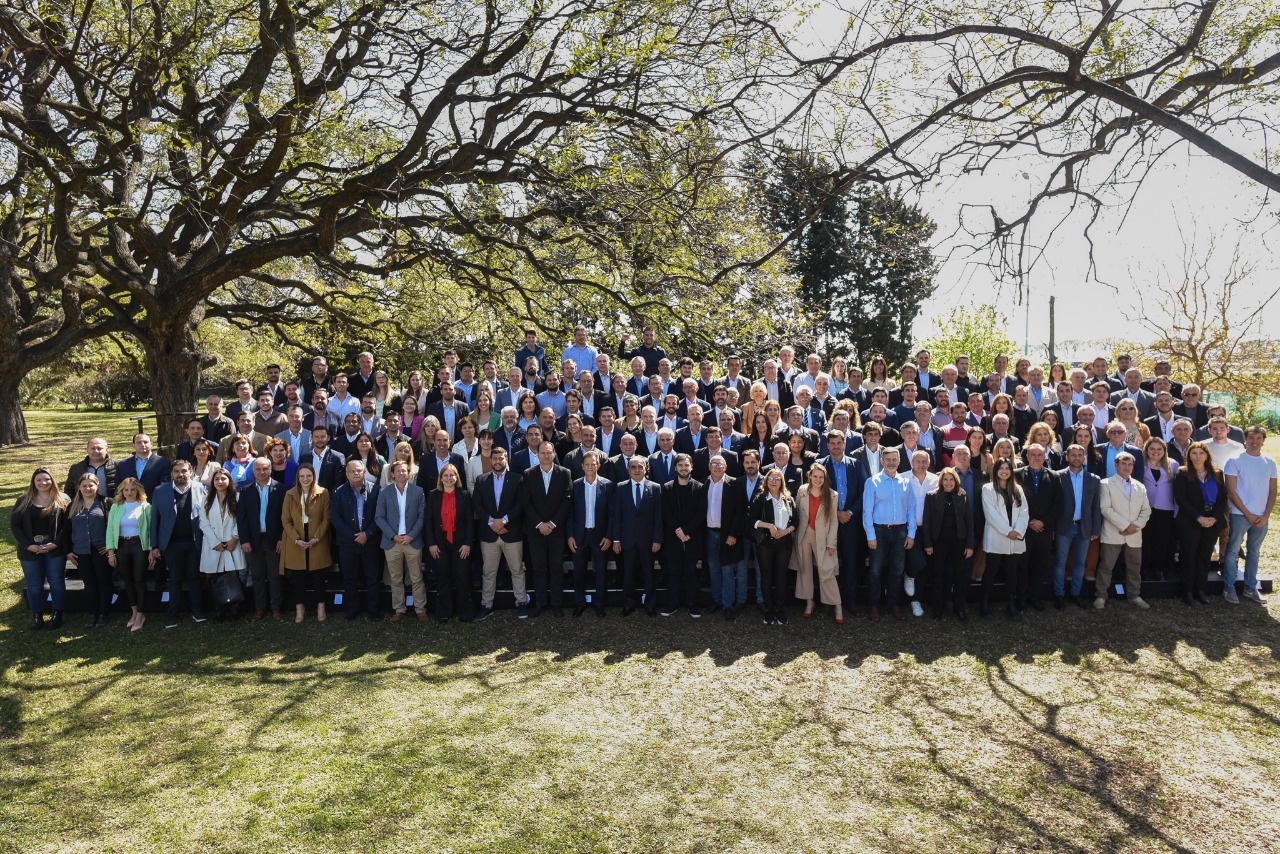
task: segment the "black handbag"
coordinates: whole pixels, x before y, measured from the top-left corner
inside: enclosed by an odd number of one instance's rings
[[[238,571],[233,570],[215,575],[212,586],[213,595],[216,603],[223,606],[244,602],[244,592]]]

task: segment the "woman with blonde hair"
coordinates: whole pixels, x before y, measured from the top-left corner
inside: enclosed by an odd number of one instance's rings
[[[748,519],[751,534],[757,550],[764,598],[764,624],[784,625],[788,622],[783,606],[788,598],[786,581],[793,536],[796,530],[796,505],[787,488],[783,473],[776,468],[760,475],[764,486],[759,489],[749,508]]]
[[[1038,444],[1046,449],[1046,466],[1055,471],[1063,467],[1063,463],[1060,445],[1052,428],[1043,421],[1038,421],[1029,428],[1021,456],[1024,466],[1026,462],[1026,449],[1033,444]]]
[[[382,467],[379,482],[380,488],[385,488],[393,483],[391,469],[395,462],[403,461],[408,465],[410,474],[410,482],[414,481],[417,477],[418,467],[416,463],[414,450],[411,444],[407,442],[399,442],[393,447],[391,458],[386,465]]]
[[[324,571],[332,564],[329,493],[317,483],[314,469],[310,463],[303,463],[297,469],[295,486],[285,494],[283,503],[280,571],[288,580],[294,596],[296,609],[295,622],[303,622],[308,605],[316,608],[317,620],[324,621],[327,617],[323,594]]]
[[[838,526],[836,494],[828,482],[827,471],[823,465],[813,465],[808,470],[807,481],[798,491],[795,501],[796,515],[790,567],[798,572],[795,595],[807,602],[802,617],[812,617],[815,605],[814,598],[815,574],[823,605],[834,606],[836,624],[844,624],[841,599],[837,579],[839,567],[836,549]]]
[[[1123,424],[1126,430],[1125,442],[1140,447],[1144,446],[1151,437],[1149,429],[1139,420],[1137,407],[1133,400],[1126,398],[1118,403],[1115,410],[1115,419]]]
[[[67,514],[70,502],[67,496],[59,491],[50,469],[42,466],[34,470],[27,488],[14,505],[11,515],[11,526],[26,584],[27,602],[33,616],[31,627],[35,631],[44,628],[44,584],[48,581],[53,613],[50,628],[61,628],[65,594],[65,567],[71,547],[71,527]]]
[[[141,630],[145,622],[144,610],[146,593],[145,571],[155,560],[150,554],[151,509],[144,488],[136,478],[129,477],[118,484],[114,503],[110,509],[107,523],[106,544],[109,564],[118,571],[124,583],[132,614],[125,626],[135,632]]]

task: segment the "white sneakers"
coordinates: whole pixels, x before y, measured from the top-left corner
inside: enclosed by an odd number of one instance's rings
[[[1140,609],[1146,610],[1151,607],[1140,597],[1135,596],[1130,600],[1131,604]]]
[[[914,597],[916,593],[915,579],[913,577],[904,575],[904,591],[908,597]]]
[[[924,610],[921,604],[917,601],[912,601],[911,606],[912,612],[915,617],[922,617],[924,614]]]
[[[1106,603],[1106,598],[1102,597],[1097,597],[1099,598],[1095,598],[1093,606],[1095,610],[1104,610]]]

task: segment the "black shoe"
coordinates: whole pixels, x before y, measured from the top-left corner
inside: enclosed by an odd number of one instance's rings
[[[450,621],[449,617],[441,616],[437,618],[438,623],[442,624],[446,624]]]
[[[1184,603],[1188,606],[1194,606],[1195,600],[1192,593],[1188,592],[1183,594],[1183,599]]]
[[[371,622],[379,622],[383,620],[383,615],[379,612],[368,612],[368,620]]]
[[[605,618],[605,608],[602,606],[595,608],[597,617],[601,619]]]
[[[991,619],[991,613],[988,604],[984,603],[980,605],[979,612],[982,619],[987,620]]]
[[[1033,609],[1038,612],[1042,612],[1045,611],[1045,606],[1040,600],[1036,599],[1030,599],[1028,603],[1031,607]]]
[[[493,615],[493,609],[490,607],[482,607],[477,613],[475,617],[476,621],[481,621]]]
[[[732,608],[724,608],[723,611],[724,619],[728,622],[734,622],[736,615]]]
[[[1060,610],[1064,609],[1065,603],[1064,597],[1060,596],[1055,596],[1054,601],[1054,605],[1055,609]]]
[[[96,628],[99,614],[89,614],[83,627],[86,629],[91,629]]]
[[[1076,595],[1068,596],[1068,601],[1080,608],[1087,610],[1090,606],[1084,599]]]
[[[580,618],[586,610],[585,606],[578,606],[574,608],[572,616],[575,618]]]
[[[63,612],[59,610],[52,611],[52,617],[49,624],[49,628],[52,630],[57,630],[63,627]]]
[[[1012,621],[1018,622],[1024,619],[1020,611],[1016,609],[1007,609],[1007,617]]]
[[[696,606],[690,608],[689,613],[690,617],[694,619],[700,619],[702,615],[701,610]]]
[[[960,608],[955,610],[955,615],[958,621],[963,622],[967,621],[967,612],[964,608]]]
[[[628,606],[623,608],[621,613],[623,617],[629,616],[635,609],[633,606]]]
[[[348,611],[345,616],[345,620],[352,621],[357,620],[360,615],[360,611]]]
[[[45,626],[44,623],[44,617],[43,613],[33,614],[33,618],[31,626],[31,630],[43,630]]]
[[[932,612],[932,618],[939,621],[943,619],[943,610],[940,608],[935,608]]]
[[[1208,595],[1202,590],[1197,592],[1197,598],[1201,603],[1206,605],[1210,604],[1210,599]]]
[[[552,615],[558,618],[563,617],[564,612],[562,607],[557,606],[552,609]]]
[[[168,616],[164,625],[165,629],[170,629],[178,627],[179,623],[179,619],[176,615]]]
[[[656,608],[647,608],[646,611],[647,615],[652,618],[657,618],[657,612]]]
[[[101,614],[103,615],[98,615],[97,621],[94,628],[99,629],[105,628],[108,624],[108,618],[106,614]]]
[[[774,623],[778,625],[788,625],[788,620],[784,611],[780,609],[774,613]]]

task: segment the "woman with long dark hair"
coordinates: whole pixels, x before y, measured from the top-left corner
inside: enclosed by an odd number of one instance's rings
[[[815,607],[814,594],[815,585],[819,590],[822,604],[834,607],[836,624],[844,624],[841,597],[837,580],[839,566],[836,551],[838,525],[836,492],[829,486],[826,467],[814,464],[807,472],[807,481],[799,490],[795,499],[796,517],[790,566],[797,571],[796,597],[805,600],[804,618],[812,616]]]
[[[1008,592],[1007,611],[1009,618],[1016,621],[1023,619],[1015,604],[1026,599],[1027,569],[1023,565],[1022,557],[1026,550],[1025,533],[1029,524],[1029,509],[1024,495],[1014,476],[1014,468],[1011,459],[1000,459],[993,464],[991,481],[982,487],[982,498],[985,520],[984,549],[988,556],[982,579],[982,599],[980,614],[985,620],[990,618],[990,592],[998,573],[1002,575]]]
[[[215,578],[220,575],[243,570],[247,564],[239,542],[239,530],[237,518],[237,492],[229,471],[217,470],[213,474],[203,503],[198,507],[200,528],[202,535],[200,562],[200,574]],[[226,606],[219,602],[216,615],[218,619],[234,618],[237,614],[239,605]]]
[[[1180,552],[1179,569],[1183,599],[1188,606],[1197,600],[1204,604],[1210,604],[1204,586],[1210,567],[1210,560],[1220,530],[1226,522],[1229,504],[1224,475],[1215,467],[1207,445],[1203,442],[1193,442],[1186,451],[1184,464],[1174,479],[1173,495],[1179,511],[1176,518]]]
[[[329,492],[317,483],[314,468],[307,462],[298,467],[295,486],[285,494],[282,513],[281,572],[289,581],[296,607],[295,622],[302,623],[309,607],[315,607],[318,621],[327,619],[325,604],[322,599],[324,572],[332,565]]]
[[[1171,568],[1176,536],[1174,525],[1177,504],[1173,491],[1173,484],[1180,468],[1179,464],[1169,457],[1166,443],[1159,437],[1152,437],[1145,443],[1143,457],[1146,463],[1142,476],[1151,507],[1151,516],[1143,529],[1142,562],[1142,578],[1153,580],[1162,580],[1166,571]]]
[[[65,594],[65,567],[71,544],[71,529],[67,516],[69,498],[59,491],[50,469],[42,466],[34,470],[27,488],[14,505],[10,522],[25,580],[28,605],[33,616],[31,628],[37,630],[44,628],[44,584],[48,582],[52,603],[52,619],[49,625],[54,629],[61,628]]]

